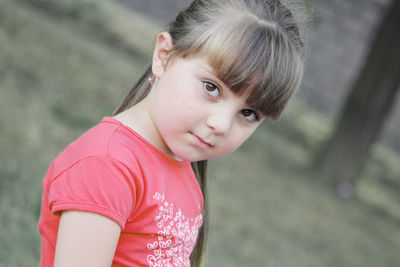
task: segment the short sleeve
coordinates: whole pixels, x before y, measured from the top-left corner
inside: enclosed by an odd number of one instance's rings
[[[76,210],[96,213],[107,217],[115,221],[124,229],[126,222],[132,211],[136,201],[136,189],[135,182],[136,176],[121,163],[111,158],[107,157],[95,156],[83,159],[77,162],[57,176],[52,180],[49,186],[49,207],[52,213],[68,210]]]

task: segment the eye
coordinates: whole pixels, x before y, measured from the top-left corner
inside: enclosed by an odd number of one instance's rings
[[[245,119],[249,121],[250,122],[260,121],[259,120],[259,115],[254,110],[248,109],[243,109],[241,112],[241,113]]]
[[[221,92],[218,86],[211,82],[204,82],[203,84],[204,90],[205,88],[206,93],[213,97],[219,97]]]

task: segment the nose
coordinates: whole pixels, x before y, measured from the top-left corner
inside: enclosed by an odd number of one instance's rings
[[[231,113],[232,112],[227,111],[217,110],[209,115],[206,122],[207,126],[213,130],[214,134],[224,136],[222,135],[226,135],[229,131],[231,127],[233,121],[233,117]]]

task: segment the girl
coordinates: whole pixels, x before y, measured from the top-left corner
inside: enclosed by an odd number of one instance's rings
[[[277,119],[302,79],[304,47],[291,11],[278,0],[195,0],[188,8],[180,12],[167,31],[160,33],[157,37],[151,66],[134,87],[112,117],[107,117],[66,148],[51,165],[45,177],[39,230],[42,238],[42,254],[40,266],[193,266],[203,265],[204,259],[207,213],[204,196],[206,188],[206,160],[230,153],[242,144],[265,118]]]

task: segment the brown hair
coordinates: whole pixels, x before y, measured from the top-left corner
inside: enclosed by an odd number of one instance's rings
[[[240,95],[251,90],[247,100],[248,105],[274,120],[280,116],[290,98],[301,82],[303,72],[305,48],[300,33],[298,23],[290,10],[278,0],[194,0],[191,5],[179,13],[176,18],[169,26],[167,31],[171,34],[174,46],[170,57],[180,57],[197,54],[205,56],[218,77],[235,93]],[[208,219],[206,171],[207,161],[193,162],[192,166],[203,192],[205,203],[203,213],[203,225],[200,231],[196,246],[191,256],[191,266],[199,266],[204,265]],[[134,105],[146,97],[151,88],[147,80],[152,73],[150,66],[129,93],[120,106],[113,114],[117,114]]]

